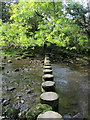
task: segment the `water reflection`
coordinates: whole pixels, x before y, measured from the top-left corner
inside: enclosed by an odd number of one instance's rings
[[[60,97],[59,104],[59,112],[63,114],[63,115],[67,114],[71,114],[82,113],[84,117],[88,115],[88,88],[89,90],[88,85],[88,79],[87,68],[76,69],[77,67],[70,65],[72,66],[67,66],[67,65],[63,63],[61,64],[59,63],[55,64],[57,63],[53,64],[53,71],[55,78],[56,85],[57,91]]]

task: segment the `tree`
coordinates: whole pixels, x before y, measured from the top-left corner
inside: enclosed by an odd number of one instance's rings
[[[74,20],[76,24],[80,26],[82,30],[83,28],[84,32],[85,33],[86,33],[88,37],[88,41],[90,46],[90,19],[89,14],[90,10],[89,6],[85,7],[79,3],[77,2],[71,2],[67,4],[66,9],[67,13],[71,15],[72,19]]]
[[[6,2],[8,3],[4,2],[1,2],[0,0],[0,10],[1,8],[0,13],[0,20],[1,18],[3,22],[8,22],[10,17],[9,8],[10,10],[10,3]]]
[[[6,23],[3,23],[2,27],[1,27],[3,32],[1,34],[3,39],[1,40],[2,42],[0,43],[5,43],[4,45],[12,46],[12,43],[15,47],[18,46],[19,46],[23,48],[26,47],[26,48],[30,47],[39,46],[49,46],[52,44],[54,44],[60,47],[63,47],[70,50],[84,49],[88,49],[86,48],[87,44],[87,37],[81,28],[76,24],[75,25],[75,20],[73,20],[69,18],[67,18],[67,15],[63,13],[64,8],[62,4],[62,2],[56,2],[52,1],[54,2],[19,2],[16,4],[14,4],[10,5],[11,9],[10,12],[11,16],[10,18],[10,22]]]

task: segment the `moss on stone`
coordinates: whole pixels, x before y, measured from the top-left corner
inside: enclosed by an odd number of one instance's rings
[[[47,111],[52,110],[52,107],[46,104],[38,104],[34,106],[26,113],[26,116],[27,120],[36,120],[36,119],[39,114]]]

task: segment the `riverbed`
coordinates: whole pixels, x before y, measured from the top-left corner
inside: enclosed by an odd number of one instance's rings
[[[0,93],[1,97],[0,98],[0,105],[2,109],[1,110],[0,116],[10,116],[10,112],[15,112],[20,115],[22,114],[24,115],[31,107],[37,103],[39,103],[39,99],[41,92],[41,87],[43,71],[43,58],[27,58],[25,59],[12,59],[12,61],[7,62],[7,60],[5,60],[3,61],[4,65],[4,69],[2,71],[1,69],[0,76],[1,80],[0,81],[0,88],[1,86]],[[59,95],[59,113],[64,116],[67,115],[73,116],[79,114],[84,117],[87,117],[89,113],[88,114],[89,108],[89,99],[90,101],[89,94],[90,94],[89,91],[90,90],[89,86],[89,82],[88,77],[89,79],[89,75],[88,73],[89,69],[88,65],[73,64],[69,64],[62,62],[52,62],[53,73],[54,75],[54,80],[56,84],[56,91]],[[16,112],[17,110],[18,112],[18,113]]]

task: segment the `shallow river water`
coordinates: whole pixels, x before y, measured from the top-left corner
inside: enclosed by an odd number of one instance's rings
[[[1,77],[0,84],[0,103],[1,109],[0,116],[7,116],[9,110],[13,108],[15,109],[19,109],[19,112],[23,113],[23,114],[34,105],[37,103],[39,103],[39,99],[41,92],[41,87],[43,71],[43,64],[41,59],[38,60],[34,59],[26,58],[28,59],[14,60],[12,62],[5,65],[5,69],[0,72],[0,79]],[[88,71],[88,66],[81,66],[77,64],[73,64],[59,63],[52,63],[53,72],[54,76],[54,80],[56,83],[56,91],[59,95],[59,113],[64,116],[67,115],[73,116],[79,113],[80,113],[81,116],[87,117],[89,113],[89,99],[90,101],[89,94],[89,83],[88,76],[89,78]],[[5,101],[5,100],[7,100],[6,104]]]
[[[74,65],[70,65],[66,66],[68,65],[64,63],[60,64],[53,64],[53,72],[55,77],[56,87],[58,93],[60,98],[59,101],[59,112],[64,115],[67,114],[73,116],[76,114],[80,113],[82,117],[83,116],[87,116],[88,114],[88,89],[89,91],[88,84],[88,76],[87,67],[80,67],[79,69],[79,66]]]

